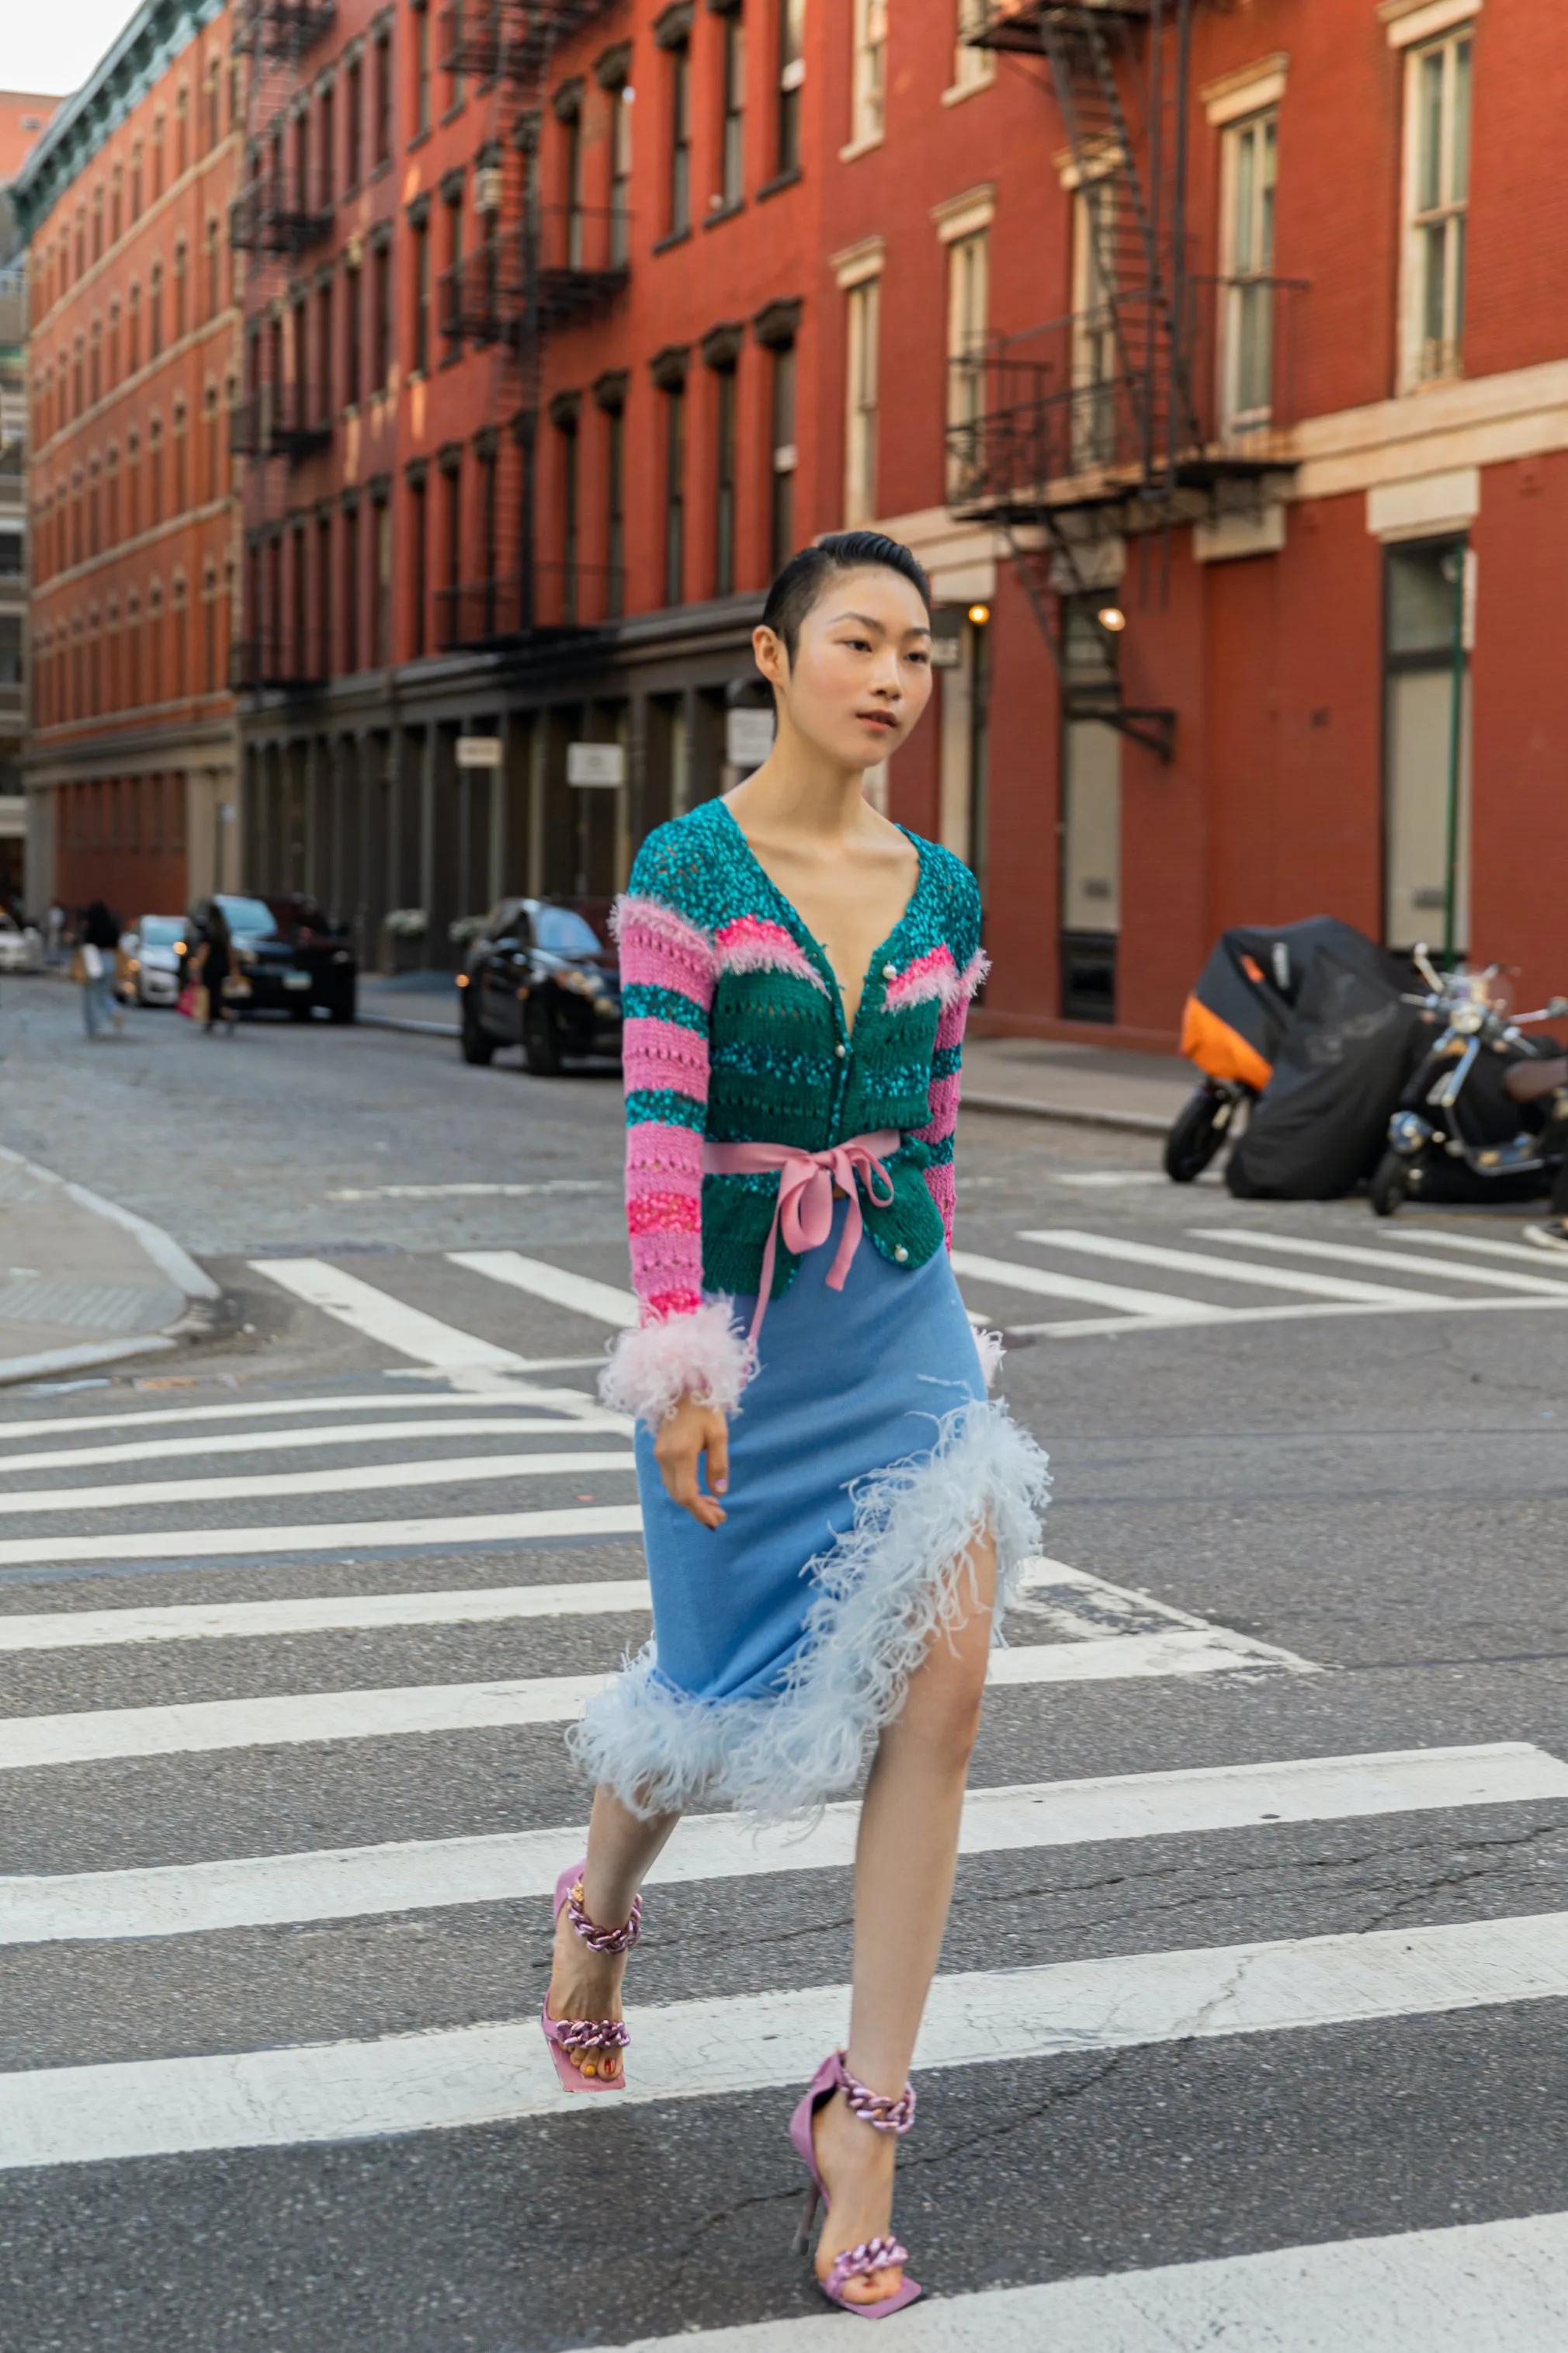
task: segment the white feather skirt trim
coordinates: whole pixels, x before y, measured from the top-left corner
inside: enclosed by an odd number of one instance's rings
[[[777,1694],[724,1701],[694,1700],[657,1678],[651,1643],[593,1701],[567,1739],[578,1765],[643,1816],[727,1802],[764,1820],[806,1814],[854,1786],[872,1740],[898,1714],[934,1633],[963,1625],[976,1599],[971,1547],[988,1528],[997,1547],[997,1592],[992,1639],[1000,1647],[1002,1616],[1015,1599],[1021,1564],[1039,1548],[1049,1480],[1047,1456],[998,1401],[970,1401],[942,1418],[933,1450],[855,1482],[853,1525],[805,1571],[817,1590],[805,1620],[805,1638]]]
[[[623,1333],[612,1345],[608,1361],[599,1377],[599,1393],[605,1405],[638,1418],[655,1431],[683,1395],[691,1395],[731,1416],[737,1411],[742,1392],[755,1367],[750,1340],[734,1321],[731,1300],[721,1296],[709,1300],[690,1314],[670,1316]]]

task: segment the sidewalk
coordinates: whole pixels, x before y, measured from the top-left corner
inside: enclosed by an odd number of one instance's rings
[[[964,1110],[1003,1112],[1068,1124],[1101,1126],[1163,1135],[1193,1090],[1196,1079],[1192,1065],[1178,1056],[1134,1053],[1070,1042],[970,1037],[964,1042],[962,1102]]]
[[[175,1347],[178,1326],[198,1303],[217,1301],[218,1288],[164,1232],[132,1213],[0,1146],[0,1385]]]
[[[390,976],[362,974],[359,981],[357,1019],[361,1024],[409,1032],[458,1038],[460,1033],[455,974],[417,971]]]

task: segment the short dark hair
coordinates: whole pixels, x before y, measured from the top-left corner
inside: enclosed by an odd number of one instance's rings
[[[922,566],[907,545],[874,531],[858,530],[829,534],[791,557],[773,580],[761,621],[780,638],[793,664],[803,621],[817,603],[833,577],[858,569],[876,566],[897,572],[915,588],[930,615],[931,602],[930,586]]]

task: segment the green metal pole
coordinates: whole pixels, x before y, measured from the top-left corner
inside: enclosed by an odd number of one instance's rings
[[[1456,961],[1464,681],[1465,670],[1464,625],[1468,554],[1463,544],[1455,553],[1456,574],[1451,631],[1451,686],[1447,800],[1444,923],[1444,964],[1451,971]]]

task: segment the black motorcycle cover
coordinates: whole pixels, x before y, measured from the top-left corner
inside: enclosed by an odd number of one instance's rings
[[[1327,1198],[1343,1195],[1373,1172],[1385,1145],[1389,1119],[1429,1038],[1422,1010],[1402,1001],[1399,966],[1382,948],[1347,929],[1319,945],[1300,990],[1269,1081],[1226,1164],[1226,1182],[1233,1194],[1242,1198]]]

